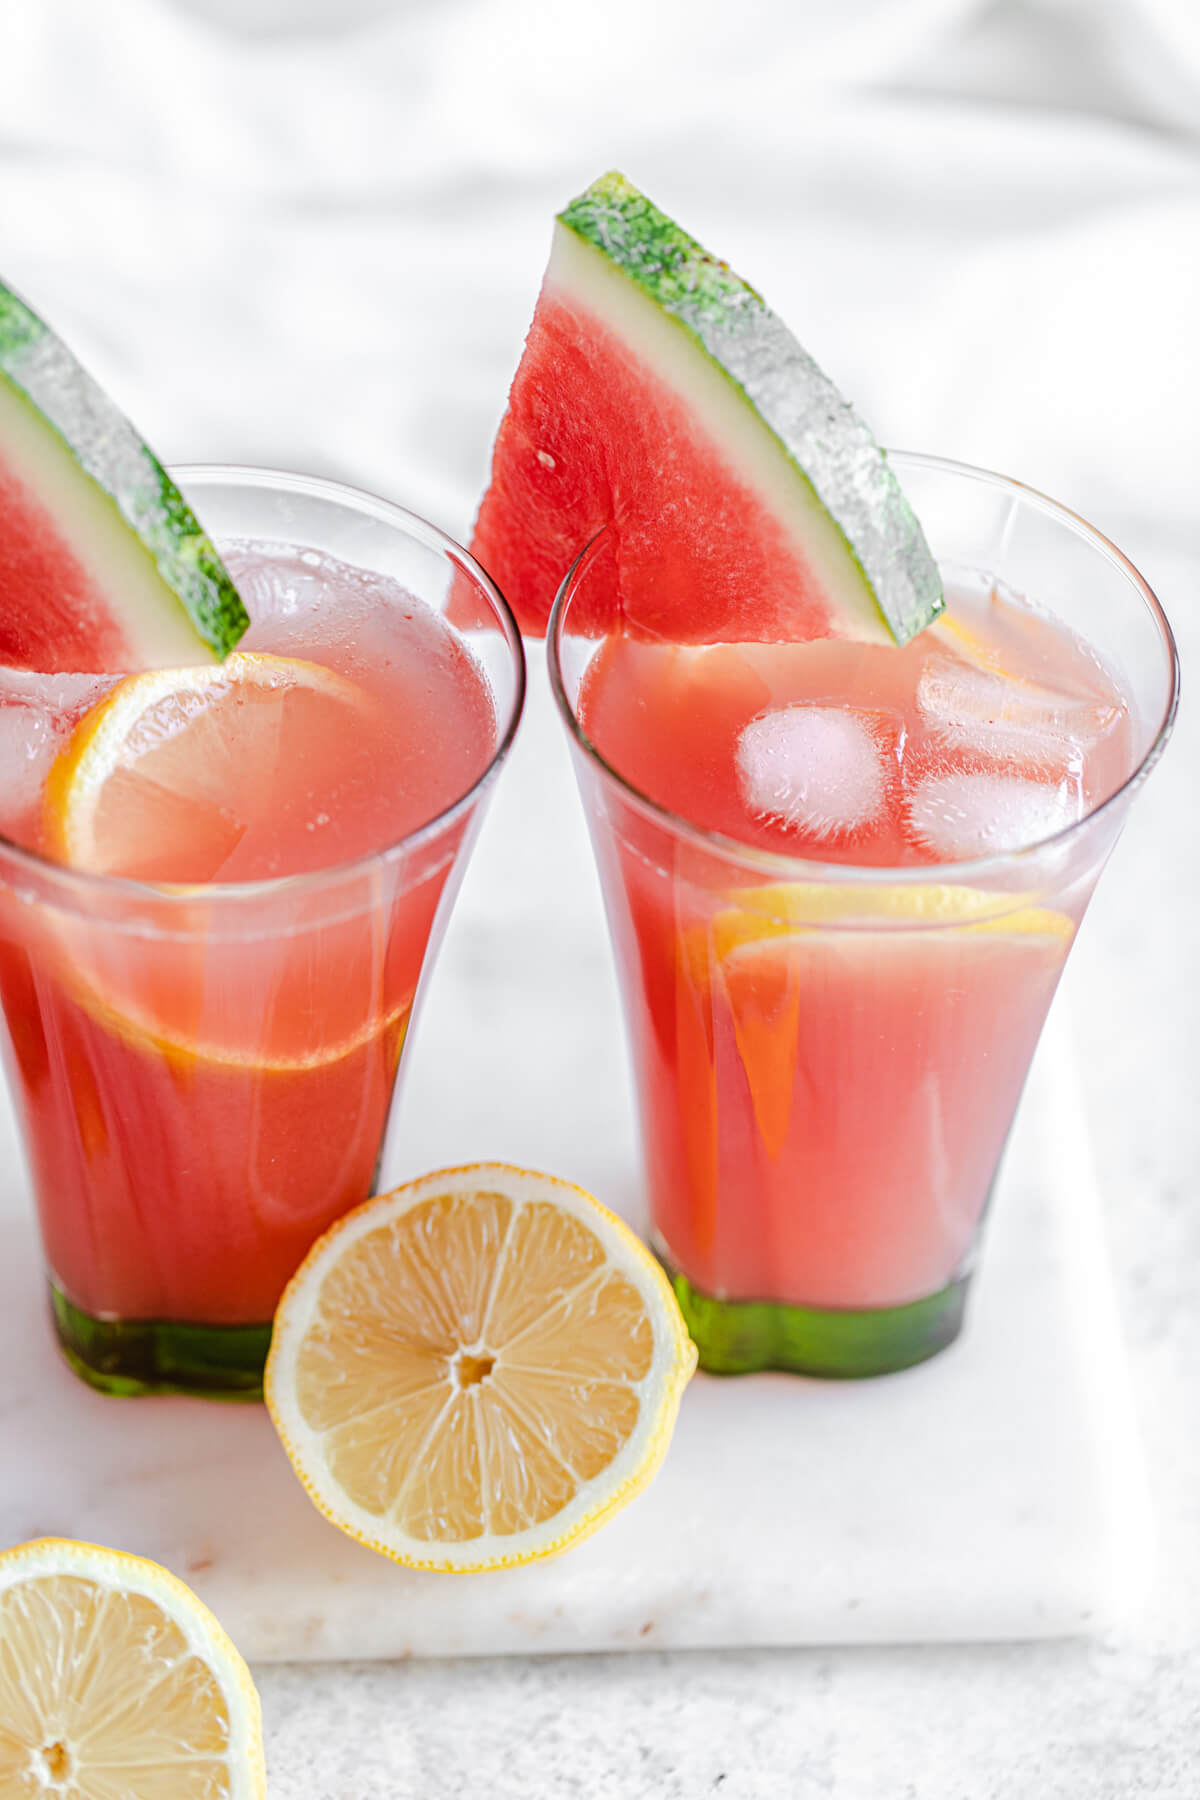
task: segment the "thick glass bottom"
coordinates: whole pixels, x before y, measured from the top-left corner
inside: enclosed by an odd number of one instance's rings
[[[51,1312],[60,1347],[74,1372],[96,1390],[118,1398],[170,1393],[217,1400],[261,1400],[264,1363],[271,1339],[271,1323],[225,1326],[155,1320],[122,1321],[95,1317],[76,1307],[52,1281],[50,1285]]]
[[[969,1279],[963,1276],[930,1297],[905,1305],[879,1309],[824,1309],[779,1303],[715,1299],[695,1288],[685,1276],[664,1263],[690,1334],[698,1348],[700,1367],[712,1373],[730,1375],[776,1370],[829,1378],[861,1378],[896,1372],[930,1358],[956,1340],[963,1322]]]

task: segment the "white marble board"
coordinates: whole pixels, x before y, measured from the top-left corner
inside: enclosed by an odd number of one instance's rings
[[[1052,1020],[1014,1133],[964,1339],[929,1365],[878,1381],[836,1384],[773,1376],[692,1383],[664,1471],[647,1494],[578,1550],[533,1568],[477,1578],[403,1572],[345,1539],[316,1513],[293,1478],[262,1409],[176,1400],[109,1402],[82,1386],[57,1359],[46,1315],[25,1177],[6,1105],[0,1118],[0,1475],[0,1543],[51,1532],[150,1554],[180,1573],[212,1605],[248,1658],[274,1660],[735,1645],[966,1640],[1048,1636],[1097,1629],[1127,1606],[1146,1580],[1151,1540],[1149,1509],[1082,1117],[1063,1029]],[[473,861],[423,1007],[386,1168],[393,1179],[448,1163],[495,1156],[579,1179],[636,1220],[640,1198],[627,1077],[600,905],[564,746],[535,652],[530,711]]]

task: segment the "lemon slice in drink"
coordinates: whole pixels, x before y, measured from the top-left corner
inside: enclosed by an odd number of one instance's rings
[[[553,1554],[587,1535],[649,1483],[663,1458],[696,1354],[663,1271],[630,1229],[579,1187],[499,1163],[434,1173],[370,1201],[334,1226],[310,1253],[279,1304],[265,1382],[267,1404],[288,1455],[318,1509],[355,1539],[407,1566],[460,1572],[499,1569]]]
[[[310,918],[299,895],[271,915],[297,935],[238,937],[233,927],[245,914],[222,914],[205,884],[230,878],[226,867],[244,839],[256,848],[288,841],[287,859],[318,856],[318,839],[306,830],[317,794],[335,793],[343,769],[378,723],[378,702],[347,678],[318,663],[275,655],[234,653],[222,665],[148,672],[123,679],[84,717],[50,771],[42,804],[45,848],[75,869],[180,887],[167,932],[150,930],[125,939],[89,913],[63,913],[54,921],[54,953],[70,993],[94,1020],[151,1054],[240,1068],[295,1070],[335,1063],[403,1029],[411,993],[376,990],[385,920],[368,910],[330,926],[318,900]]]
[[[0,1796],[56,1796],[78,1800],[261,1800],[266,1790],[259,1701],[247,1668],[214,1617],[184,1584],[153,1563],[109,1550],[62,1540],[39,1540],[0,1554]]]
[[[929,882],[912,885],[784,884],[738,890],[708,926],[694,929],[685,944],[687,978],[702,992],[718,989],[727,1005],[761,1135],[769,1154],[779,1155],[791,1127],[798,1044],[804,1010],[813,1004],[854,1009],[867,987],[907,980],[935,1012],[939,996],[954,994],[1000,956],[1017,982],[1035,970],[1040,976],[1061,966],[1075,929],[1070,917],[1019,895],[991,893],[958,884]]]
[[[1026,896],[978,889],[959,884],[924,882],[913,884],[830,884],[783,883],[737,890],[729,896],[733,904],[712,922],[712,940],[721,959],[747,945],[805,937],[810,933],[836,930],[842,943],[852,943],[855,932],[897,932],[896,943],[903,943],[902,927],[918,931],[950,928],[1012,936],[1045,936],[1069,940],[1074,928],[1065,914],[1031,903]]]
[[[318,757],[332,755],[374,702],[353,683],[321,664],[261,653],[233,653],[220,665],[152,671],[124,678],[84,717],[47,779],[43,818],[47,848],[74,868],[150,881],[197,884],[215,880],[243,837],[305,785]]]

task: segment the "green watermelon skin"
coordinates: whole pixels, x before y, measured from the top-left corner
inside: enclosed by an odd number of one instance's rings
[[[118,672],[210,662],[233,650],[250,622],[218,554],[178,489],[124,417],[46,324],[11,290],[0,283],[0,662],[47,671]]]
[[[507,596],[525,632],[543,634],[560,580],[578,551],[605,525],[615,526],[620,603],[628,631],[678,642],[792,641],[830,635],[901,644],[935,618],[942,607],[941,576],[883,453],[849,406],[757,294],[616,173],[603,177],[559,216],[546,277],[495,446],[490,483],[477,517],[471,548]]]

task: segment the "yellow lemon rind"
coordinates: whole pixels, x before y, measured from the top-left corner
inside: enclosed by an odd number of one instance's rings
[[[984,892],[961,885],[932,882],[911,886],[900,884],[867,888],[852,885],[784,884],[738,890],[728,897],[735,903],[712,920],[712,937],[721,955],[753,942],[820,933],[849,940],[858,935],[918,935],[954,932],[984,932],[1002,936],[1070,939],[1076,927],[1066,914],[1038,904],[1028,895]]]
[[[169,1037],[137,1014],[120,1012],[95,992],[75,982],[71,996],[95,1022],[132,1049],[165,1062],[182,1071],[201,1066],[266,1076],[312,1073],[341,1062],[399,1027],[396,1063],[402,1052],[413,1004],[413,994],[382,1016],[327,1048],[292,1058],[257,1058],[253,1053],[238,1051],[211,1041]]]

